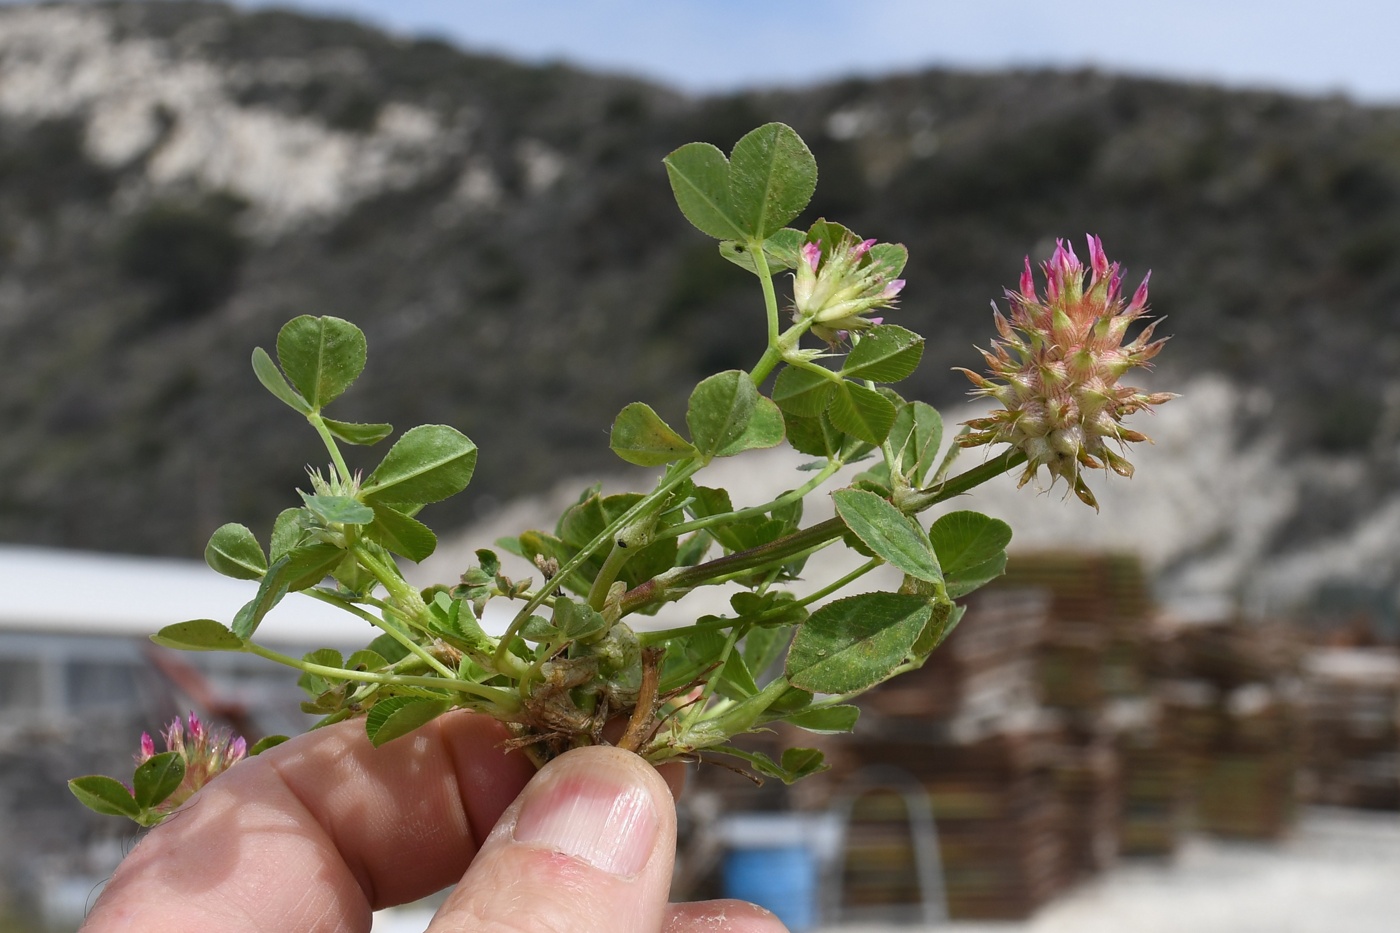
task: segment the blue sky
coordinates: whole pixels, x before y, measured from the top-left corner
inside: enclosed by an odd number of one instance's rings
[[[238,0],[244,6],[287,6],[363,19],[408,35],[438,35],[466,48],[495,51],[531,61],[556,60],[646,76],[686,90],[705,92],[755,85],[796,84],[855,73],[874,74],[935,65],[982,69],[1019,65],[1096,66],[1109,70],[1323,94],[1342,92],[1364,102],[1400,104],[1400,0],[1031,0],[586,0]]]

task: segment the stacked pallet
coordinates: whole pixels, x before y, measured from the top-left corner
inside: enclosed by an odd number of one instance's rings
[[[1184,782],[1192,807],[1194,825],[1203,831],[1226,836],[1260,839],[1278,838],[1291,827],[1296,809],[1295,783],[1301,742],[1301,718],[1297,695],[1297,639],[1280,626],[1230,620],[1182,627],[1169,644],[1159,689],[1181,753]]]
[[[949,914],[954,918],[1015,919],[1026,917],[1064,888],[1067,882],[1060,799],[1055,786],[1053,729],[1044,728],[1027,732],[995,734],[967,744],[947,738],[862,737],[848,744],[837,774],[852,786],[860,786],[873,769],[898,769],[925,792],[937,821],[938,846]],[[890,794],[870,794],[857,800],[847,837],[842,885],[843,915],[877,904],[882,912],[918,904],[921,893],[914,873],[915,853],[904,801]]]
[[[1383,648],[1319,648],[1310,650],[1303,659],[1306,727],[1304,770],[1309,799],[1322,804],[1382,809],[1400,809],[1400,651]]]
[[[1128,555],[1057,552],[1021,554],[1014,557],[1000,586],[1040,588],[1051,599],[1045,633],[1037,654],[1039,687],[1045,705],[1059,713],[1063,726],[1058,775],[1068,821],[1065,831],[1071,868],[1078,875],[1092,874],[1110,865],[1120,850],[1140,854],[1168,854],[1174,847],[1179,808],[1174,751],[1164,744],[1160,708],[1152,697],[1149,680],[1151,592],[1140,561]]]

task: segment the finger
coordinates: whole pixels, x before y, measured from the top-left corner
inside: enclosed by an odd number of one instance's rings
[[[787,933],[787,928],[775,914],[755,904],[736,900],[714,900],[674,904],[669,907],[663,931],[667,933]]]
[[[483,929],[504,931],[567,930],[571,933],[659,933],[665,919],[675,847],[675,811],[671,793],[662,775],[636,755],[609,746],[571,750],[545,766],[496,825],[471,867],[430,925],[429,933],[471,933]]]
[[[368,930],[371,910],[425,896],[458,880],[501,813],[535,772],[522,755],[502,751],[506,729],[486,716],[450,713],[384,748],[373,748],[359,722],[338,724],[301,736],[234,767],[207,787],[142,841],[120,866],[83,929],[89,933],[123,930],[231,933]]]

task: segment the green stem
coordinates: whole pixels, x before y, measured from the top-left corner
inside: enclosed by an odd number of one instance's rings
[[[782,358],[780,343],[779,309],[771,272],[767,263],[762,241],[752,241],[748,244],[758,273],[764,297],[768,333],[767,346],[763,355],[755,366],[751,374],[752,381],[756,386],[761,384]]]
[[[680,536],[692,532],[731,522],[740,521],[752,517],[760,516],[804,498],[842,468],[844,461],[833,459],[820,471],[801,486],[778,497],[764,504],[715,515],[705,517],[664,529],[656,534],[658,539]]]
[[[378,618],[330,592],[316,588],[305,591],[315,598],[342,609],[363,619],[391,636],[408,650],[435,670],[445,678],[456,680],[456,674],[415,641],[406,633],[384,620]]]
[[[767,565],[784,563],[837,539],[846,531],[846,526],[838,516],[760,546],[720,557],[693,567],[680,568],[635,587],[624,596],[622,608],[623,615],[655,602],[666,599],[672,592],[684,592],[748,570],[753,570]],[[911,515],[965,492],[1025,462],[1025,455],[1016,449],[947,481],[936,488],[918,491],[897,504],[904,513]]]
[[[321,438],[329,453],[343,485],[349,487],[352,480],[352,476],[340,450],[319,412],[314,410],[306,416]]]
[[[256,644],[248,642],[245,650],[269,660],[329,679],[349,680],[388,686],[412,687],[433,690],[446,690],[469,694],[491,702],[507,713],[517,712],[521,707],[519,700],[512,693],[496,688],[461,680],[454,677],[444,678],[401,675],[385,675],[374,672],[349,670],[308,662],[288,656]]]
[[[620,530],[644,514],[702,468],[704,464],[697,459],[684,462],[672,468],[655,489],[607,526],[604,530],[562,566],[555,575],[555,579],[564,580],[606,543],[615,543],[615,537]],[[515,616],[500,640],[495,656],[498,665],[505,665],[504,655],[508,654],[508,645],[533,612],[541,605],[552,591],[552,587],[542,587]]]
[[[614,545],[590,588],[588,596],[588,604],[594,611],[602,611],[612,584],[617,578],[622,569],[635,552],[635,549],[623,546],[620,541],[614,541]]]

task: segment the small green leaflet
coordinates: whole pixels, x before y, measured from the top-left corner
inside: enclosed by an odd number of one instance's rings
[[[832,494],[837,512],[850,530],[878,556],[905,573],[931,583],[942,583],[943,575],[928,538],[917,523],[911,520],[883,498],[871,492],[857,489],[842,489]]]
[[[211,537],[205,550],[205,562],[213,569],[223,575],[238,579],[252,580],[261,578],[267,569],[267,559],[251,530],[241,524],[229,523],[218,528]]]
[[[166,626],[150,637],[151,641],[165,647],[194,651],[242,651],[245,642],[222,624],[212,619],[196,619]]]
[[[473,474],[477,458],[477,446],[453,427],[442,425],[423,425],[409,430],[392,446],[381,462],[360,487],[363,500],[371,505],[377,502],[402,510],[448,498],[466,487]]]
[[[696,450],[645,403],[636,402],[628,405],[620,412],[613,424],[610,442],[611,449],[624,461],[643,467],[655,467],[693,455]]]
[[[397,696],[381,700],[372,707],[366,717],[366,732],[373,745],[377,747],[411,732],[446,712],[449,707],[448,701],[405,696]]]
[[[888,678],[907,657],[931,613],[931,606],[924,597],[889,593],[868,593],[837,600],[818,609],[798,631],[787,658],[786,673],[790,684],[813,693],[845,694],[866,689]]]
[[[277,340],[278,359],[287,377],[313,409],[319,410],[343,393],[363,371],[366,360],[366,342],[363,332],[350,322],[330,316],[317,317],[302,315],[290,321],[280,330]]]

